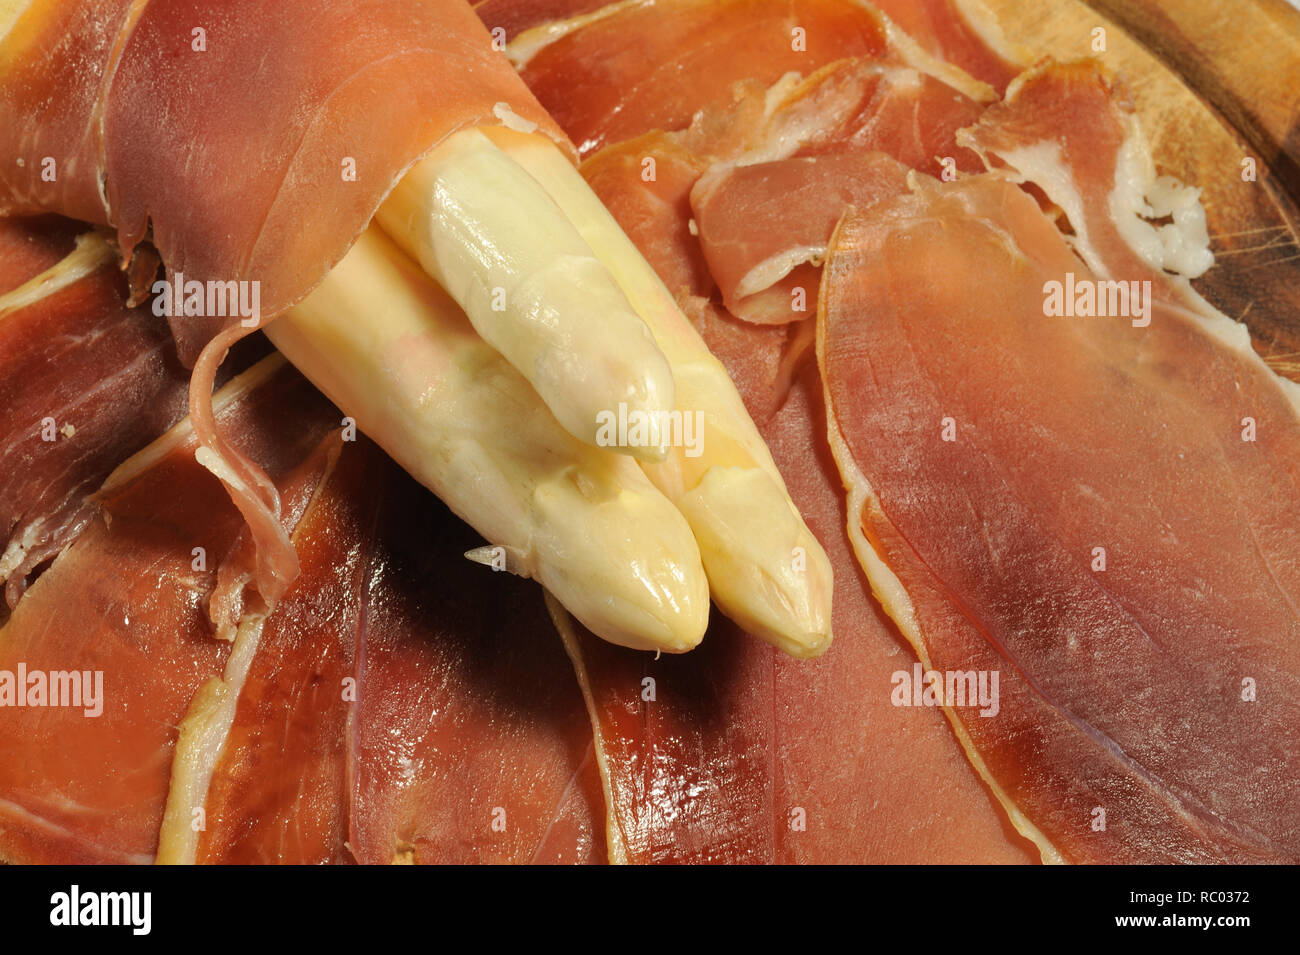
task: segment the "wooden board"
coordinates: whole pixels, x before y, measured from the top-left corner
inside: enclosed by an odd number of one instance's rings
[[[1096,55],[1121,78],[1131,92],[1159,170],[1201,188],[1217,265],[1195,283],[1199,291],[1226,314],[1248,325],[1257,350],[1278,373],[1300,382],[1300,15],[1284,0],[1027,0],[983,0],[1009,41],[1035,55],[1069,59]],[[1243,179],[1243,158],[1256,160],[1256,180]],[[1095,52],[1096,28],[1104,29],[1105,51]]]

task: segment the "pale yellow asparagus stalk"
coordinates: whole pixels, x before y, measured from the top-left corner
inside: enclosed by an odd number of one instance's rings
[[[536,579],[593,632],[612,642],[640,649],[682,652],[698,644],[708,623],[708,585],[690,526],[669,500],[651,484],[634,460],[579,441],[562,428],[526,380],[472,328],[461,309],[373,225],[315,292],[266,328],[276,346],[395,460],[505,554],[507,569]]]
[[[595,443],[601,414],[623,406],[633,412],[671,411],[674,403],[673,379],[667,362],[644,324],[600,261],[540,186],[477,129],[455,133],[409,170],[376,215],[381,226],[465,311],[476,330],[525,376],[565,428],[584,441]],[[618,448],[646,460],[662,460],[666,452],[660,445]]]
[[[761,638],[797,657],[816,657],[830,645],[833,577],[829,560],[788,495],[782,477],[726,371],[673,300],[670,293],[568,159],[545,137],[494,127],[483,132],[541,185],[599,258],[649,328],[670,363],[676,389],[676,408],[684,414],[702,411],[704,426],[699,456],[691,457],[683,447],[672,448],[668,461],[644,469],[685,514],[698,542],[715,603],[731,618]]]

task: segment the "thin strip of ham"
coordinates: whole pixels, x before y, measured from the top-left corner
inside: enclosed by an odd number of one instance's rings
[[[340,441],[340,414],[279,357],[265,359],[216,395],[217,420],[276,481],[305,571],[274,611],[218,596],[249,569],[249,532],[231,502],[195,461],[193,424],[186,420],[116,469],[95,500],[101,514],[35,584],[0,635],[0,810],[0,859],[27,862],[175,862],[600,861],[600,782],[582,698],[535,586],[462,559],[459,555],[481,541],[367,440]],[[26,674],[102,672],[101,713],[89,717],[82,708],[32,705]],[[234,617],[235,644],[211,640],[212,616]],[[25,707],[4,696],[22,671]]]
[[[999,92],[1023,69],[1024,54],[1007,43],[994,19],[978,0],[875,0],[868,4],[863,0],[858,6],[875,8],[886,16],[896,35],[901,32],[909,43],[938,63],[950,63]],[[481,0],[473,5],[476,13],[490,30],[503,30],[506,41],[514,41],[519,35],[537,27],[539,32],[528,38],[517,55],[525,58],[551,41],[608,16],[627,16],[626,8],[633,4],[598,0]],[[683,8],[660,0],[656,5],[679,17]],[[751,15],[762,15],[768,11],[752,11]]]
[[[384,503],[377,516],[375,539],[380,543],[368,557],[371,568],[366,626],[358,651],[357,678],[361,703],[354,726],[356,751],[351,795],[356,809],[353,847],[361,861],[387,861],[404,852],[415,862],[569,862],[602,860],[601,811],[591,732],[573,676],[535,584],[492,572],[483,565],[454,557],[481,543],[477,535],[397,469],[390,465]]]
[[[817,297],[821,260],[834,227],[847,205],[865,205],[902,191],[907,167],[947,177],[982,168],[978,154],[956,142],[956,133],[977,119],[984,106],[938,78],[911,68],[854,58],[831,63],[799,83],[780,82],[763,94],[765,107],[761,120],[752,120],[742,153],[718,158],[691,188],[691,203],[701,249],[730,313],[758,324],[784,323],[807,317]],[[744,105],[731,108],[736,126],[746,124]]]
[[[758,6],[743,0],[704,4],[683,0],[646,4],[635,0],[589,10],[578,4],[569,19],[546,23],[514,37],[511,55],[532,87],[604,176],[640,173],[644,191],[606,189],[630,216],[634,202],[675,201],[677,185],[703,165],[691,197],[697,239],[729,311],[756,323],[779,323],[803,319],[817,294],[818,265],[834,225],[847,202],[874,200],[879,178],[851,160],[820,158],[821,154],[880,150],[915,168],[938,173],[980,169],[977,155],[954,142],[955,131],[974,122],[993,88],[938,57],[951,46],[1004,86],[1015,72],[966,20],[980,20],[949,0],[930,1],[906,17],[926,42],[920,44],[868,5],[821,0],[814,4]],[[672,236],[654,258],[675,257],[681,267],[670,274],[670,290],[685,280],[695,295],[709,295],[709,283],[700,279],[694,240]],[[733,167],[819,156],[747,173]],[[518,22],[534,22],[554,5],[534,6]],[[659,185],[660,163],[667,181]]]
[[[1083,60],[1063,65],[1047,61],[1024,73],[1008,88],[1006,100],[991,107],[978,123],[958,134],[959,141],[984,155],[990,165],[1011,170],[1012,177],[1035,184],[1065,213],[1074,232],[1073,245],[1091,268],[1103,274],[1151,271],[1161,297],[1218,316],[1209,305],[1200,301],[1184,278],[1200,277],[1213,262],[1198,190],[1158,175],[1127,95],[1095,61]],[[1168,218],[1169,222],[1157,226],[1152,220]]]
[[[982,168],[975,153],[956,142],[956,132],[978,119],[986,104],[969,96],[970,83],[948,73],[941,78],[911,66],[899,66],[855,58],[829,64],[800,82],[781,90],[780,98],[770,107],[763,137],[772,153],[761,158],[780,158],[779,152],[788,155],[815,155],[865,150],[880,150],[911,167],[938,177],[947,171],[976,171]],[[780,87],[767,94],[772,98]]]
[[[1300,436],[1294,386],[1275,377],[1251,350],[1245,332],[1141,257],[1169,252],[1170,245],[1132,247],[1123,239],[1154,234],[1118,218],[1133,215],[1130,187],[1145,195],[1174,188],[1114,175],[1140,143],[1093,134],[1127,122],[1093,66],[1046,66],[1013,83],[1005,106],[974,132],[988,141],[1029,131],[1015,122],[1032,99],[1050,137],[1019,136],[1020,157],[1042,159],[1079,203],[1044,178],[1038,183],[1070,215],[1081,257],[1029,195],[1001,178],[977,177],[951,185],[915,177],[913,194],[846,217],[833,241],[819,318],[818,353],[832,413],[828,431],[850,499],[850,535],[876,592],[931,671],[1000,673],[999,712],[987,717],[950,699],[947,714],[974,761],[1026,833],[1066,860],[1111,862],[1294,861],[1300,857],[1300,766],[1297,762],[1300,504],[1295,466]],[[1050,282],[1094,283],[1106,279],[1150,282],[1149,314],[1086,318],[1049,313]]]
[[[55,212],[116,228],[125,258],[148,235],[170,270],[198,280],[260,280],[262,318],[271,317],[302,298],[345,253],[407,166],[461,127],[501,124],[498,103],[565,142],[465,3],[417,0],[300,0],[293,9],[254,0],[151,2],[144,0],[78,0],[30,6],[0,43],[0,149],[24,162],[7,167],[0,194],[0,214]],[[178,328],[182,356],[190,362],[221,322]],[[55,180],[46,182],[44,156],[55,159]]]

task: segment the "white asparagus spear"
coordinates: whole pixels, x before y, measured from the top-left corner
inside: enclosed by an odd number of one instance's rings
[[[600,416],[622,407],[635,412],[671,411],[675,401],[672,374],[655,341],[608,272],[544,191],[477,129],[455,133],[407,172],[375,217],[382,227],[465,311],[476,330],[528,379],[564,427],[580,439],[595,444]],[[660,445],[619,448],[645,460],[662,460],[666,452]]]
[[[789,497],[779,471],[724,367],[712,354],[661,281],[578,172],[548,138],[502,128],[485,128],[483,132],[542,186],[602,262],[651,331],[670,364],[676,387],[676,408],[684,414],[702,411],[704,426],[699,456],[677,446],[663,464],[645,466],[646,472],[685,514],[696,536],[715,602],[728,616],[758,636],[796,657],[816,657],[831,643],[831,607],[833,576],[829,560]]]
[[[395,460],[507,555],[507,569],[538,580],[588,628],[609,641],[640,649],[683,652],[699,644],[708,622],[708,585],[690,527],[677,509],[650,483],[633,459],[583,443],[562,429],[525,379],[471,328],[461,309],[373,225],[315,291],[265,329],[276,346]]]

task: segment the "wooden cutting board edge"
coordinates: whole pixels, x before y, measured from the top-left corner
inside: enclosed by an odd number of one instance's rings
[[[1195,284],[1211,303],[1249,327],[1256,349],[1278,373],[1300,382],[1300,123],[1300,13],[1283,0],[1238,0],[1226,5],[1201,0],[981,0],[1009,41],[1035,58],[1047,55],[1063,60],[1097,56],[1130,91],[1159,169],[1201,189],[1217,264]],[[1255,160],[1256,176],[1253,182],[1242,177],[1244,159]],[[1097,27],[1104,28],[1105,50],[1096,51]]]
[[[1239,0],[1230,4],[1207,3],[1203,0],[1084,0],[1089,6],[1120,27],[1177,75],[1266,161],[1292,203],[1300,199],[1300,11],[1285,0]]]

